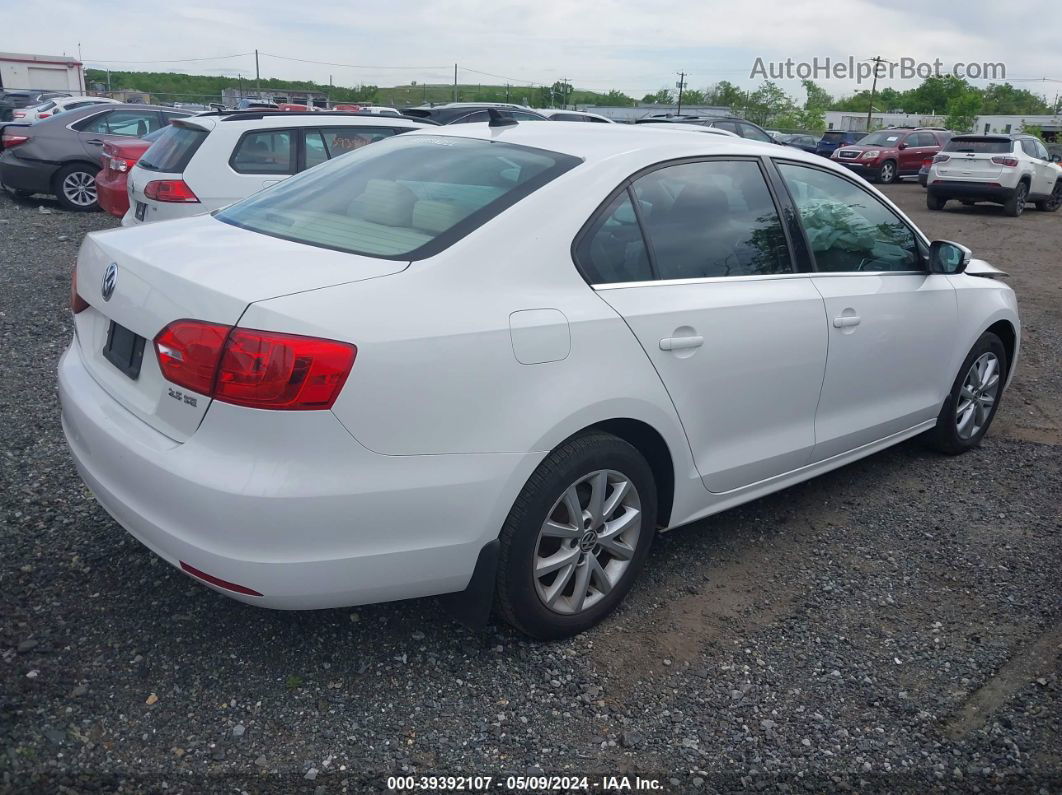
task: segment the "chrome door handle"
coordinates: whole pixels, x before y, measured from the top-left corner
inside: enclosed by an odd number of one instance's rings
[[[833,318],[833,325],[837,328],[844,328],[853,327],[859,325],[861,321],[860,317],[856,315],[852,315],[850,316],[841,316]]]
[[[668,351],[689,349],[702,347],[704,340],[702,336],[684,336],[682,337],[674,337],[664,338],[659,341],[659,346],[661,350]]]

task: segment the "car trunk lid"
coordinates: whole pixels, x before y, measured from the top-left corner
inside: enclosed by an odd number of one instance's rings
[[[937,163],[936,171],[938,176],[946,178],[993,180],[1001,176],[1004,166],[992,159],[1007,156],[994,153],[970,152],[946,152],[947,160]]]
[[[235,326],[248,305],[256,301],[392,274],[406,269],[408,263],[310,247],[245,230],[205,216],[169,222],[164,228],[155,225],[93,233],[85,239],[79,254],[76,275],[77,292],[90,306],[75,316],[76,339],[86,366],[97,382],[121,405],[158,431],[180,442],[194,433],[210,403],[209,397],[176,387],[162,377],[151,340],[171,321],[187,318]],[[123,357],[132,365],[124,370],[114,360]],[[142,346],[138,362],[135,346]]]

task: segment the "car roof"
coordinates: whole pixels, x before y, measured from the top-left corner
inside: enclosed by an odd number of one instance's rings
[[[495,127],[485,123],[471,123],[414,131],[405,135],[459,137],[492,141],[501,141],[575,156],[587,162],[600,161],[619,155],[641,155],[646,162],[691,156],[715,155],[782,156],[788,159],[801,160],[821,165],[825,159],[800,150],[734,136],[706,134],[699,130],[663,130],[657,125],[614,125],[521,123]],[[843,166],[830,165],[837,170],[845,171]]]
[[[296,111],[256,112],[239,111],[235,112],[211,112],[195,114],[176,120],[185,126],[194,126],[209,131],[222,124],[238,126],[252,124],[257,128],[279,128],[309,126],[327,126],[349,121],[365,126],[393,127],[398,121],[411,128],[436,128],[437,123],[425,119],[354,112],[332,111]]]

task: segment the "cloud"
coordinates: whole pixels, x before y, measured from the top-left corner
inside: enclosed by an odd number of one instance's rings
[[[96,0],[92,3],[52,0],[11,5],[3,11],[4,25],[19,32],[19,49],[35,52],[76,54],[79,41],[85,60],[117,68],[254,75],[253,54],[236,59],[160,64],[138,64],[129,62],[228,55],[259,50],[263,77],[327,80],[331,74],[339,85],[450,81],[455,61],[465,68],[461,82],[505,82],[478,71],[541,84],[566,77],[582,88],[616,88],[637,95],[673,84],[678,69],[689,71],[691,86],[703,87],[723,79],[748,87],[757,82],[748,77],[757,56],[772,61],[832,58],[909,57],[919,61],[1003,61],[1011,77],[1060,76],[1052,26],[1029,24],[1029,20],[1049,19],[1055,8],[1045,0],[1032,0],[1019,15],[999,14],[997,2],[967,0],[960,15],[950,6],[926,5],[923,0],[848,0],[832,7],[781,0],[754,3],[628,0],[393,0],[381,3],[354,3],[329,0],[293,5],[287,0],[220,0],[214,3],[161,4],[130,0]],[[840,94],[856,89],[852,82],[822,81],[829,92]],[[274,55],[365,67],[331,66],[276,59]]]

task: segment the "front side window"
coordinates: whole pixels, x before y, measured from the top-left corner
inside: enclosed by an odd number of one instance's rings
[[[382,258],[416,260],[436,254],[580,162],[578,157],[496,141],[403,134],[330,161],[216,213],[216,219],[257,232],[313,245]]]
[[[625,190],[614,198],[581,238],[576,248],[576,259],[589,283],[593,285],[653,280],[653,275],[646,247],[628,191]]]
[[[159,128],[160,124],[157,112],[149,111],[117,110],[102,113],[89,119],[77,128],[82,132],[110,135],[140,137]]]
[[[231,159],[231,164],[234,170],[243,174],[291,174],[293,165],[293,144],[294,136],[292,130],[264,130],[245,134],[238,142]]]
[[[762,275],[790,272],[792,267],[782,224],[758,163],[749,160],[695,162],[661,168],[638,179],[633,185],[658,278],[675,279]]]
[[[880,146],[884,147],[895,148],[903,138],[903,134],[892,131],[878,131],[870,134],[859,140],[860,145],[873,146]]]
[[[923,270],[921,252],[915,234],[898,216],[872,195],[846,179],[820,169],[780,162],[778,166],[800,215],[802,223],[819,271],[836,272],[867,271],[904,271]]]

